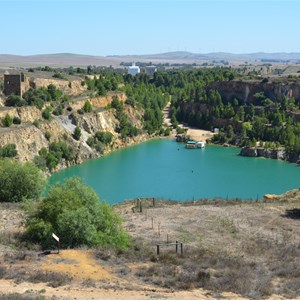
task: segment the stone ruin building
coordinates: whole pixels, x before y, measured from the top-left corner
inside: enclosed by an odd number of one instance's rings
[[[4,91],[3,89],[4,95],[8,96],[13,94],[22,97],[23,94],[26,90],[26,86],[27,86],[25,78],[25,76],[22,72],[21,74],[4,74]]]

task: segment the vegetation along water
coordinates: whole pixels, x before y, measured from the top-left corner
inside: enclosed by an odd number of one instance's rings
[[[136,197],[161,197],[165,199],[187,200],[217,197],[227,198],[260,199],[267,193],[273,193],[278,194],[294,188],[298,188],[300,184],[300,170],[298,165],[276,160],[272,160],[261,158],[251,158],[238,156],[240,149],[215,146],[207,146],[203,149],[191,150],[184,149],[184,145],[168,139],[154,140],[124,149],[118,150],[105,157],[66,169],[51,176],[48,182],[48,187],[54,184],[72,176],[79,176],[86,183],[95,189],[101,198],[112,204]]]

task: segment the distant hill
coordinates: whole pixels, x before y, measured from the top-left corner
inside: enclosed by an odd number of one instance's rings
[[[194,63],[214,62],[226,61],[230,63],[259,62],[281,62],[300,63],[300,53],[264,53],[236,54],[221,52],[202,54],[180,51],[157,54],[139,55],[124,55],[102,56],[96,56],[67,53],[46,54],[26,56],[22,56],[6,54],[0,54],[0,67],[4,68],[11,67],[18,67],[43,66],[47,65],[55,67],[68,66],[85,66],[89,65],[106,66],[119,66],[121,62],[152,62],[153,64],[164,63],[168,63],[172,64],[179,63],[185,63],[189,64]]]

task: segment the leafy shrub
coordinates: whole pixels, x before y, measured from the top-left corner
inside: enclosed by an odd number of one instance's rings
[[[39,120],[34,120],[33,123],[34,126],[38,128],[40,127],[40,123]]]
[[[49,152],[46,148],[42,148],[39,152],[39,155],[34,158],[34,162],[41,170],[45,170],[47,168],[51,171],[64,159],[67,161],[72,161],[74,158],[74,152],[71,146],[69,146],[64,142],[60,141],[58,142],[54,142],[50,143],[49,148]],[[45,136],[48,133],[46,132]],[[51,135],[49,138],[50,139]]]
[[[14,117],[13,120],[13,124],[17,124],[17,125],[21,124],[21,119],[18,117]]]
[[[6,114],[2,121],[3,125],[3,126],[8,127],[10,127],[13,123],[13,119],[11,118],[9,114]]]
[[[21,97],[16,95],[9,95],[5,102],[6,107],[7,106],[22,106],[24,105],[24,101],[22,101]]]
[[[56,88],[56,86],[52,84],[50,84],[47,88],[48,93],[50,94],[51,100],[55,101],[59,99],[62,95],[62,91]]]
[[[96,131],[95,138],[100,142],[106,144],[106,145],[111,143],[112,141],[112,137],[113,137],[112,133],[109,132],[99,131],[97,133]]]
[[[42,111],[42,117],[47,120],[50,120],[51,118],[51,109],[52,108],[48,107]]]
[[[50,141],[51,135],[51,133],[47,131],[45,133],[45,138],[49,141]]]
[[[53,114],[57,116],[64,114],[63,113],[63,108],[64,108],[62,104],[58,105],[53,111]]]
[[[90,147],[93,147],[95,144],[95,138],[93,137],[89,137],[86,142]]]
[[[0,158],[3,158],[8,157],[6,158],[12,157],[10,158],[17,156],[17,154],[16,145],[14,144],[8,144],[2,147],[0,147]]]
[[[65,79],[64,75],[60,72],[58,72],[56,71],[52,77],[55,78],[61,79]]]
[[[90,112],[92,112],[92,106],[90,102],[88,101],[86,101],[83,107],[83,111],[87,113]]]
[[[76,126],[74,132],[73,136],[75,140],[78,140],[76,141],[80,140],[81,135],[81,131],[80,127]]]
[[[33,163],[29,162],[25,163],[21,163],[7,158],[0,160],[0,202],[18,202],[24,199],[28,199],[35,198],[39,196],[43,188],[44,184],[44,178],[39,170]]]
[[[36,209],[29,217],[26,229],[26,238],[33,242],[38,243],[45,247],[53,243],[51,235],[54,231],[60,238],[62,247],[74,247],[86,245],[88,246],[107,245],[119,249],[124,249],[128,246],[129,240],[128,234],[123,231],[120,217],[113,211],[112,207],[103,201],[99,202],[99,198],[94,190],[83,184],[81,180],[77,178],[71,178],[63,183],[53,186],[46,197],[41,201]]]

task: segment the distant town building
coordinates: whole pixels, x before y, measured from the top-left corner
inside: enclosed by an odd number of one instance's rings
[[[139,66],[135,66],[134,62],[131,67],[130,65],[128,68],[128,74],[132,75],[133,76],[134,76],[140,73],[140,69]]]
[[[25,91],[25,77],[23,73],[19,74],[13,74],[15,75],[9,74],[4,74],[4,89],[3,91],[6,96],[13,95],[11,94],[17,95],[21,97]]]
[[[150,76],[152,76],[150,77],[154,76],[154,73],[157,72],[157,67],[155,66],[146,66],[145,69],[145,73]]]

